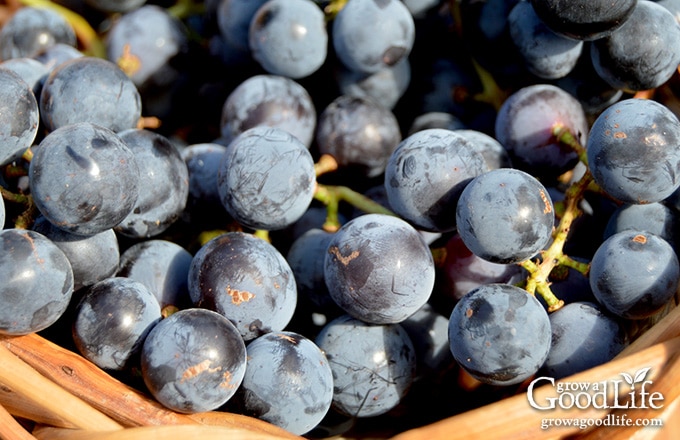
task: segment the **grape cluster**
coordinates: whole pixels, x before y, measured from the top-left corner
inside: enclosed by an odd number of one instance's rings
[[[308,438],[364,434],[368,423],[389,435],[516,393],[536,374],[562,378],[607,362],[677,302],[680,277],[678,222],[680,218],[680,8],[676,2],[582,0],[291,0],[121,1],[89,0],[3,5],[0,38],[0,336],[35,333],[58,342],[177,412],[231,411],[256,417]]]

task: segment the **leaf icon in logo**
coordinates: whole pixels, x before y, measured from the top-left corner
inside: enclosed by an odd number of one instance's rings
[[[634,383],[642,382],[645,378],[651,367],[646,367],[648,368],[643,368],[636,372],[634,379]]]
[[[620,373],[623,377],[627,383],[633,387],[635,382],[634,381],[632,376],[626,373]]]

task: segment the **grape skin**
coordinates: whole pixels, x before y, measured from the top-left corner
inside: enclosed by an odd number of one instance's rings
[[[217,178],[218,192],[224,207],[230,215],[244,225],[253,229],[275,230],[282,229],[294,223],[305,213],[313,199],[316,181],[314,161],[310,152],[301,141],[286,131],[278,128],[260,126],[251,128],[240,135],[229,144],[220,163]]]
[[[141,98],[138,90],[130,78],[114,62],[89,56],[83,56],[63,62],[53,69],[43,84],[39,105],[42,122],[49,131],[72,124],[82,122],[90,122],[117,132],[136,127],[141,115]]]
[[[189,295],[195,306],[216,311],[225,316],[233,322],[245,340],[249,341],[265,333],[283,330],[292,318],[297,302],[297,290],[294,275],[286,260],[273,245],[253,235],[242,232],[230,232],[214,238],[202,246],[193,257],[188,276]]]
[[[407,332],[398,324],[371,325],[343,314],[325,325],[315,339],[316,344],[324,351],[333,372],[334,390],[332,408],[340,413],[353,417],[373,417],[387,412],[399,404],[411,387],[415,378],[417,364],[413,344]]]
[[[543,364],[550,350],[551,338],[550,321],[547,313],[535,297],[518,287],[507,284],[485,284],[469,292],[456,304],[449,318],[449,338],[451,351],[458,364],[474,377],[484,383],[501,386],[513,385],[521,382],[535,374]]]
[[[267,421],[297,435],[302,435],[312,430],[324,417],[330,409],[333,399],[333,373],[325,355],[313,341],[298,333],[290,331],[267,333],[250,342],[247,347],[247,363],[243,381],[236,397],[238,406],[243,408],[242,413]]]
[[[355,318],[374,324],[399,323],[414,313],[428,301],[434,286],[434,264],[430,250],[417,230],[399,218],[382,214],[365,214],[348,222],[335,233],[328,246],[324,264],[324,277],[331,296],[338,305]]]
[[[642,231],[624,230],[613,235],[600,244],[591,261],[589,276],[590,284],[597,301],[610,312],[626,319],[637,320],[649,317],[664,307],[675,295],[680,276],[680,267],[677,256],[669,243],[656,235]]]
[[[622,202],[635,204],[659,202],[670,196],[680,185],[680,121],[667,107],[655,101],[635,98],[630,98],[618,102],[610,106],[596,119],[591,127],[586,149],[589,166],[595,181],[607,194]]]
[[[22,335],[37,332],[51,326],[64,314],[72,297],[73,291],[73,273],[68,259],[61,249],[45,236],[34,231],[11,228],[0,230],[0,278],[3,282],[0,286],[0,335]]]
[[[0,59],[5,60],[23,57],[32,57],[46,48],[59,43],[75,47],[77,42],[74,29],[64,17],[52,9],[33,7],[21,7],[4,23],[0,32]]]
[[[149,331],[161,320],[161,310],[158,302],[152,293],[142,284],[132,279],[119,277],[110,277],[87,288],[77,305],[72,332],[77,349],[86,358],[101,368],[116,371],[133,368],[138,360],[137,356]]]
[[[246,371],[246,349],[245,344],[238,331],[230,321],[218,313],[204,309],[188,308],[175,313],[160,322],[151,329],[144,342],[141,354],[141,366],[142,376],[148,389],[157,400],[168,408],[181,413],[194,413],[215,410],[223,405],[233,397],[242,381]]]
[[[31,146],[37,135],[40,116],[37,102],[32,89],[17,73],[7,69],[0,69],[0,100],[4,109],[0,113],[0,165],[6,165],[20,158],[27,149]]]
[[[87,122],[83,122],[62,127],[48,134],[40,143],[30,164],[29,179],[35,203],[40,212],[55,226],[78,235],[93,235],[114,227],[124,220],[134,208],[138,196],[140,175],[134,154],[122,140],[111,130]]]
[[[115,228],[118,233],[134,238],[147,238],[157,236],[169,228],[179,217],[186,205],[189,191],[189,179],[187,166],[177,148],[164,136],[149,130],[141,129],[131,129],[118,133],[119,137],[128,147],[135,157],[140,176],[138,190],[139,194],[133,209]]]
[[[452,130],[432,128],[418,131],[404,139],[397,147],[390,157],[385,170],[384,183],[389,203],[394,212],[418,227],[428,231],[445,232],[454,230],[456,226],[455,210],[461,193],[471,179],[489,170],[482,155],[467,138]]]
[[[536,178],[520,170],[509,168],[503,168],[489,171],[475,178],[466,186],[461,195],[456,210],[456,221],[459,233],[465,245],[476,255],[491,262],[503,264],[518,263],[532,257],[545,247],[551,239],[555,221],[553,205],[547,190]]]

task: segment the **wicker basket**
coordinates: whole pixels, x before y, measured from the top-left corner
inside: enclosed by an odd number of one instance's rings
[[[110,376],[83,358],[36,335],[0,338],[0,439],[92,439],[131,440],[135,439],[238,438],[250,440],[291,439],[300,438],[263,421],[235,414],[216,412],[186,415],[169,411],[151,399]],[[392,440],[415,440],[490,439],[604,438],[611,439],[637,438],[658,440],[676,438],[680,429],[680,308],[673,308],[664,317],[638,337],[613,361],[562,380],[572,383],[621,381],[622,373],[632,376],[644,370],[649,393],[661,393],[663,408],[609,409],[585,408],[538,410],[529,405],[526,393],[521,393],[486,406],[392,436]],[[582,429],[576,426],[541,429],[542,419],[557,419],[618,420],[629,419],[631,426],[604,426]],[[555,390],[550,384],[532,390],[535,401],[543,401]],[[636,420],[662,419],[664,427],[636,427]],[[606,398],[614,399],[611,392]]]

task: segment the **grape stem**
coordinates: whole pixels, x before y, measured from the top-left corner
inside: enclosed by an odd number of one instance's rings
[[[549,276],[555,267],[562,265],[576,270],[587,276],[589,269],[589,264],[576,261],[564,254],[563,250],[574,220],[580,215],[581,211],[578,206],[586,192],[593,182],[592,174],[588,168],[578,181],[571,184],[565,193],[564,208],[558,225],[553,232],[553,240],[549,247],[540,253],[540,261],[533,261],[529,260],[519,263],[529,274],[524,288],[531,294],[539,293],[549,306],[549,312],[556,311],[564,305],[564,301],[557,298],[550,288]],[[556,125],[553,131],[557,140],[577,152],[581,160],[585,161],[585,149],[571,132],[562,125]]]
[[[392,215],[396,215],[390,210],[369,198],[345,186],[340,186],[317,184],[314,194],[314,199],[321,202],[326,206],[327,212],[326,220],[322,228],[329,232],[336,232],[341,226],[339,219],[339,206],[342,201],[350,203],[353,206],[365,212]]]

